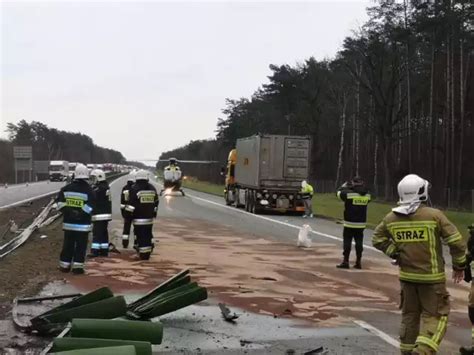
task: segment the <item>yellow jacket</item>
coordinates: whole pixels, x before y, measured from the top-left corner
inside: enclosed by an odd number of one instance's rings
[[[442,248],[442,244],[448,245],[452,259],[453,269],[464,269],[466,261],[466,243],[462,236],[456,228],[440,210],[421,205],[415,213],[408,215],[403,215],[390,212],[376,228],[373,235],[372,242],[375,247],[391,257],[398,256],[400,271],[400,280],[404,281],[422,283],[436,283],[445,281],[445,265]]]

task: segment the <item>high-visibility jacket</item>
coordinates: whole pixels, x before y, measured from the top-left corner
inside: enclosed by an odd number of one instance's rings
[[[80,180],[75,180],[61,189],[56,200],[58,210],[61,210],[63,214],[63,230],[82,232],[90,232],[92,228],[91,220],[92,214],[95,208],[95,194],[92,188],[86,180],[78,179]]]
[[[137,181],[133,186],[130,192],[130,198],[125,210],[133,220],[133,225],[149,225],[153,224],[153,220],[157,215],[159,200],[155,187],[147,181]]]
[[[92,221],[108,221],[112,220],[112,206],[110,189],[109,185],[107,181],[100,181],[94,186],[94,190],[96,198],[96,207],[93,212]]]
[[[303,195],[303,197],[301,198],[305,199],[312,198],[313,194],[314,194],[314,190],[312,186],[308,183],[305,187],[302,188],[301,192]]]
[[[338,198],[345,202],[344,217],[344,221],[343,225],[347,228],[355,228],[362,229],[366,228],[367,214],[367,207],[371,200],[371,196],[368,192],[365,187],[361,186],[356,186],[352,188],[342,188],[337,191]]]
[[[409,282],[426,283],[437,283],[445,281],[445,265],[442,248],[442,244],[447,244],[450,250],[453,268],[457,270],[464,269],[466,262],[466,243],[462,236],[456,228],[440,210],[421,205],[414,214],[404,215],[390,212],[376,228],[373,235],[372,242],[375,247],[391,257],[398,257],[400,272],[400,280]]]

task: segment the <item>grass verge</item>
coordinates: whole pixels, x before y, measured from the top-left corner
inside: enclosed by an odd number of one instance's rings
[[[313,199],[313,210],[317,215],[337,220],[341,220],[343,217],[344,204],[333,194],[322,194],[316,193]],[[373,229],[395,205],[387,203],[375,201],[370,203],[368,210],[368,214],[367,223],[369,228]],[[224,186],[187,178],[189,179],[183,181],[183,187],[219,196],[223,196]],[[474,213],[454,211],[444,211],[449,219],[454,223],[462,234],[466,237],[468,236],[467,226],[474,222]]]

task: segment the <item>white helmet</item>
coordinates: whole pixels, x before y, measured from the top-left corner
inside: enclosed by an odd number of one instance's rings
[[[85,165],[81,164],[77,164],[76,169],[75,167],[74,178],[77,179],[88,179],[89,177],[89,171],[87,167]]]
[[[105,173],[103,170],[99,169],[95,169],[90,173],[91,179],[92,177],[94,181],[93,181],[94,183],[97,182],[105,181],[106,179]]]
[[[132,171],[128,174],[128,176],[127,181],[131,182],[135,182],[136,178],[136,171],[134,170]]]
[[[428,181],[414,174],[409,174],[402,179],[398,184],[399,204],[402,205],[426,201],[428,200],[428,190],[430,185]]]
[[[305,180],[304,179],[301,183],[301,187],[304,188],[307,186],[307,181]]]
[[[136,174],[136,181],[143,180],[147,181],[149,180],[148,175],[148,171],[141,169],[143,170],[139,170]]]

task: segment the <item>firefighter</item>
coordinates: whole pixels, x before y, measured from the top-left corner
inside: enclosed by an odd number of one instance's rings
[[[355,242],[356,262],[353,268],[362,269],[361,261],[363,250],[363,244],[364,230],[366,226],[367,214],[367,209],[368,205],[371,200],[371,196],[368,191],[362,179],[358,175],[349,182],[346,182],[338,189],[337,194],[338,198],[342,200],[345,204],[343,230],[343,260],[341,264],[337,265],[338,268],[349,269],[349,258],[351,251],[353,238]]]
[[[75,179],[60,190],[56,200],[57,209],[62,211],[63,217],[64,240],[60,258],[60,270],[63,272],[69,272],[72,267],[72,272],[76,274],[83,274],[89,233],[92,228],[91,221],[91,217],[95,207],[95,194],[88,182],[89,174],[87,167],[82,164],[78,164],[75,169]]]
[[[154,186],[148,182],[148,172],[144,170],[141,170],[136,173],[136,181],[131,189],[128,203],[124,210],[128,213],[132,220],[137,241],[137,247],[140,259],[144,260],[148,260],[153,249],[153,245],[152,241],[153,237],[152,232],[154,218],[156,218],[159,203],[158,199],[158,195]]]
[[[131,229],[132,220],[129,213],[126,212],[125,208],[129,201],[129,197],[131,189],[135,182],[136,171],[131,171],[128,176],[126,185],[122,188],[121,195],[121,213],[124,220],[123,229],[122,240],[122,244],[123,248],[128,248]]]
[[[93,236],[91,248],[91,257],[103,256],[107,257],[109,249],[108,224],[112,219],[112,206],[110,188],[106,178],[105,172],[99,169],[96,169],[91,172],[91,180],[96,197],[96,207],[92,215],[93,227]]]
[[[398,185],[399,205],[390,212],[375,229],[372,241],[374,246],[396,261],[399,266],[399,275],[401,286],[401,304],[402,318],[400,332],[400,349],[402,354],[436,354],[446,331],[448,314],[450,309],[449,294],[446,288],[445,265],[443,255],[442,244],[448,245],[452,259],[454,283],[459,283],[463,278],[466,261],[466,245],[457,229],[440,210],[427,207],[429,182],[416,175],[411,174],[404,177]]]
[[[470,235],[467,245],[467,264],[465,270],[465,275],[464,280],[469,283],[471,283],[471,288],[469,296],[468,309],[468,313],[472,326],[471,335],[472,333],[471,339],[472,338],[470,347],[462,347],[459,352],[464,355],[474,355],[474,284],[472,281],[472,277],[474,266],[473,260],[474,254],[474,223],[468,227]]]
[[[303,180],[301,184],[302,188],[301,192],[302,194],[302,198],[304,203],[305,211],[303,218],[309,217],[313,218],[312,205],[312,199],[314,192],[314,190],[312,186],[305,180]]]

